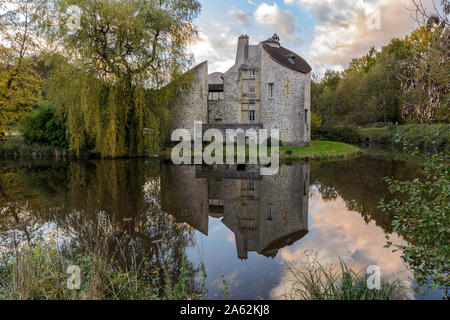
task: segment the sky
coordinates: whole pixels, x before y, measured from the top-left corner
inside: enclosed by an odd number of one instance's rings
[[[249,34],[251,44],[257,44],[277,33],[283,46],[297,53],[309,62],[317,74],[322,74],[327,70],[341,70],[347,67],[352,58],[360,57],[367,53],[372,46],[378,49],[395,37],[403,37],[419,26],[411,16],[412,0],[224,0],[200,0],[203,9],[195,24],[199,31],[199,37],[189,46],[197,64],[209,60],[209,72],[225,72],[234,64],[235,54],[238,37],[243,34]],[[425,6],[429,7],[433,0],[423,0]]]

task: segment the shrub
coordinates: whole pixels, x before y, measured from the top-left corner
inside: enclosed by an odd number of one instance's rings
[[[387,132],[381,135],[379,139],[380,143],[390,144],[400,146],[407,145],[425,152],[433,152],[433,153],[445,151],[450,151],[450,125],[446,124],[428,125],[430,124],[411,124],[407,125],[399,126],[392,125],[388,128]]]
[[[320,132],[321,127],[322,125],[322,121],[321,117],[317,114],[313,112],[312,114],[311,112],[311,132],[312,136],[317,136]]]
[[[349,126],[335,126],[323,125],[318,131],[314,137],[315,139],[319,138],[337,142],[352,143],[360,143],[361,139],[360,135],[357,129]]]
[[[388,241],[387,248],[392,246],[402,251],[402,258],[411,268],[419,285],[439,289],[444,289],[448,298],[450,266],[450,247],[449,243],[450,233],[449,203],[450,199],[450,180],[448,159],[441,155],[435,155],[426,161],[424,173],[425,178],[421,180],[417,179],[412,181],[401,182],[390,178],[385,178],[388,184],[390,193],[408,196],[406,201],[395,199],[388,203],[381,199],[379,208],[393,217],[392,225],[394,231],[404,236],[410,242],[406,244],[394,244]]]
[[[49,145],[54,147],[67,148],[66,128],[64,120],[57,114],[55,107],[46,102],[41,102],[35,111],[24,118],[21,123],[20,130],[23,135],[25,143],[31,145],[35,144],[42,145]]]

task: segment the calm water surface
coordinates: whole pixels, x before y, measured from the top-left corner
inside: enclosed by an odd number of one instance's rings
[[[326,162],[294,163],[282,166],[278,175],[261,177],[256,167],[219,166],[215,167],[189,166],[174,166],[154,160],[74,161],[59,160],[23,161],[0,161],[0,209],[15,206],[20,209],[16,217],[0,216],[0,246],[12,245],[18,241],[32,241],[45,234],[59,237],[80,248],[89,249],[95,247],[99,236],[96,232],[100,219],[108,219],[111,223],[109,234],[111,255],[118,254],[114,246],[123,245],[136,256],[150,256],[155,266],[169,257],[175,266],[181,265],[183,256],[187,256],[192,274],[196,274],[199,264],[203,262],[207,271],[208,298],[223,299],[221,275],[225,275],[231,299],[275,299],[287,292],[291,278],[288,268],[299,266],[307,259],[314,258],[326,265],[338,262],[339,257],[356,270],[364,270],[371,265],[378,265],[386,278],[400,278],[413,281],[398,253],[384,247],[386,234],[391,234],[390,219],[377,209],[379,198],[390,199],[382,177],[392,176],[398,179],[410,179],[418,176],[417,168],[407,163],[366,156],[357,159]],[[404,241],[400,236],[392,234],[394,242]],[[439,292],[435,292],[426,298],[440,298]],[[424,298],[414,294],[413,298]]]

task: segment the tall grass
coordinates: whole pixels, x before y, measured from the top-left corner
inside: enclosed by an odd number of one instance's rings
[[[290,267],[289,270],[293,276],[292,285],[288,293],[281,297],[288,300],[398,300],[406,298],[404,286],[400,280],[389,282],[382,280],[381,289],[379,290],[368,288],[366,278],[355,272],[351,269],[342,261],[340,261],[339,267],[331,267],[327,268],[315,261],[304,264],[302,268],[295,269]]]
[[[0,253],[0,300],[142,300],[163,300],[196,299],[201,298],[201,293],[192,289],[189,272],[184,264],[181,269],[181,276],[177,282],[173,282],[171,275],[173,271],[169,261],[163,268],[164,279],[160,279],[158,270],[145,271],[141,270],[136,271],[131,268],[127,270],[122,269],[114,260],[107,260],[93,254],[82,254],[71,257],[53,246],[40,243],[34,247],[26,246],[16,253],[10,252]],[[71,264],[80,267],[82,284],[80,289],[69,289],[67,283],[71,274],[66,272]],[[161,280],[164,280],[165,286],[161,287]]]
[[[81,218],[92,242],[88,246],[84,246],[70,237],[69,233],[63,233],[63,239],[53,232],[48,235],[38,235],[21,240],[20,234],[12,243],[0,245],[0,300],[185,300],[198,299],[206,293],[205,280],[207,271],[200,265],[200,281],[201,285],[199,289],[194,279],[196,271],[185,256],[175,264],[159,243],[155,243],[157,255],[147,254],[135,246],[134,241],[127,241],[127,235],[116,232],[117,229],[111,219],[103,215],[99,215],[98,220],[91,223]],[[68,284],[73,283],[70,279],[72,274],[68,272],[70,266],[79,267],[81,284],[80,288],[70,289]]]

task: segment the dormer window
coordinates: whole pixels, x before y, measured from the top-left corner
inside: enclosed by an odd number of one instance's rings
[[[295,56],[291,56],[286,59],[292,64],[295,64]]]
[[[279,36],[276,34],[274,34],[271,39],[271,40],[275,42],[279,42],[280,40]]]

